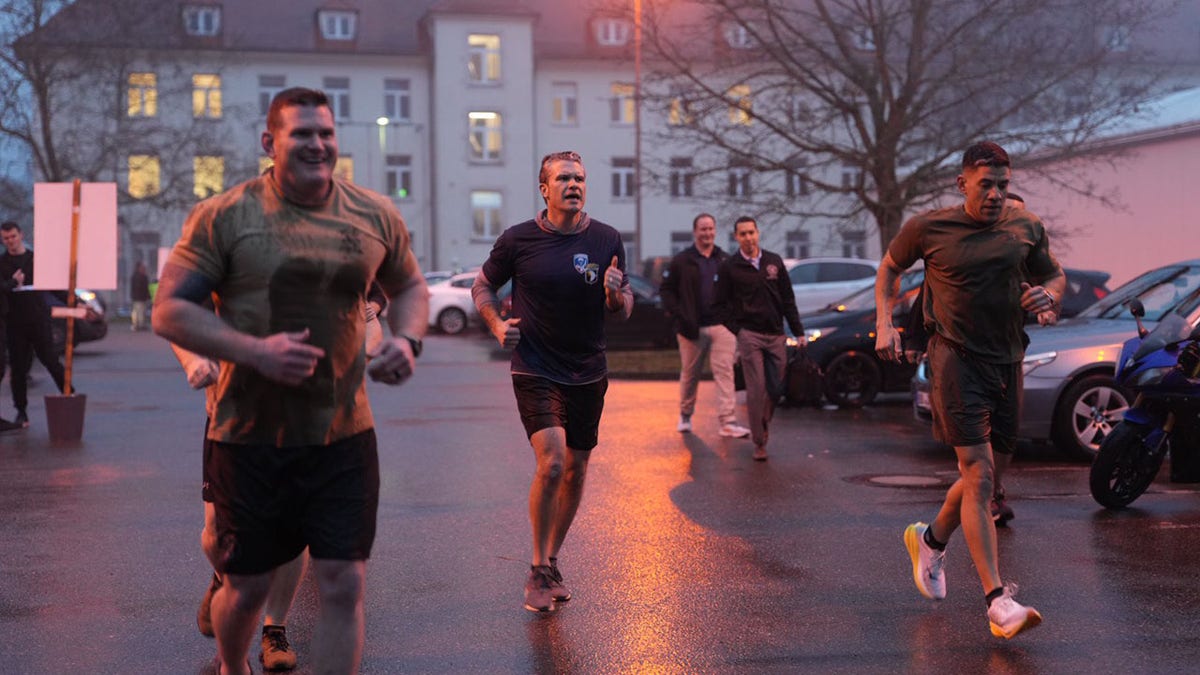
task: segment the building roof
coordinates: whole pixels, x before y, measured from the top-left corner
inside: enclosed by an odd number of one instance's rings
[[[1104,142],[1138,142],[1183,134],[1200,133],[1200,87],[1176,91],[1151,99],[1140,105],[1138,114],[1114,119],[1105,126],[1101,134]]]

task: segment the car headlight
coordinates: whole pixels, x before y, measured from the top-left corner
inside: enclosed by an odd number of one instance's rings
[[[91,291],[77,291],[77,298],[89,303],[93,301],[96,297],[95,293]]]
[[[804,331],[804,337],[809,343],[814,342],[819,339],[830,335],[838,329],[835,327],[824,327],[820,328],[806,328]]]
[[[1028,375],[1038,368],[1053,362],[1057,356],[1057,352],[1045,352],[1026,356],[1022,363],[1022,367],[1023,375]]]

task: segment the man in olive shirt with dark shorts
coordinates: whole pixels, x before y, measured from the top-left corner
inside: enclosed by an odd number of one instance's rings
[[[982,142],[967,148],[956,184],[964,196],[963,204],[920,214],[905,224],[889,246],[876,277],[877,351],[881,359],[903,359],[901,336],[891,322],[902,272],[919,259],[924,259],[929,292],[924,300],[925,324],[933,328],[928,350],[932,382],[931,400],[936,438],[955,447],[960,473],[932,524],[914,523],[903,533],[918,591],[932,599],[945,598],[944,556],[947,539],[961,525],[988,604],[988,616],[992,635],[1008,638],[1041,622],[1040,613],[1016,602],[998,573],[995,526],[990,514],[994,477],[994,453],[1014,451],[1022,384],[1021,364],[1027,339],[1023,329],[1025,312],[1033,312],[1043,324],[1055,321],[1066,282],[1061,267],[1049,250],[1048,236],[1041,221],[1028,211],[1004,205],[1012,171],[1007,153],[996,143]]]

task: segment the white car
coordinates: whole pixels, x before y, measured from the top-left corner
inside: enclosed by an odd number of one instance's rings
[[[874,284],[879,260],[827,257],[785,260],[799,313],[804,314],[821,310],[830,304]]]
[[[471,289],[478,272],[467,272],[453,276],[449,279],[429,284],[430,304],[430,326],[436,328],[445,334],[454,335],[462,333],[470,324],[478,322],[479,316],[471,295]]]

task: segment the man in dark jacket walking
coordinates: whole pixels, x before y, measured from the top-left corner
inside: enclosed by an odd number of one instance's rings
[[[715,217],[703,212],[693,220],[694,245],[674,256],[662,281],[660,292],[664,309],[673,319],[677,335],[681,362],[680,385],[680,418],[676,429],[683,434],[691,432],[699,382],[705,358],[709,359],[717,394],[719,433],[722,437],[741,438],[751,435],[749,429],[737,424],[735,410],[734,364],[737,346],[736,338],[719,320],[714,307],[716,282],[719,265],[729,256],[715,244],[716,230]]]
[[[759,233],[755,219],[743,215],[735,222],[735,235],[739,245],[738,252],[730,256],[720,265],[716,287],[716,307],[718,315],[726,327],[735,334],[746,386],[746,395],[751,437],[755,445],[754,460],[767,460],[768,427],[776,404],[783,392],[786,363],[786,337],[782,326],[785,319],[795,336],[804,336],[803,328],[795,302],[794,293],[782,258],[778,254],[759,248]],[[798,348],[806,348],[802,338]]]

